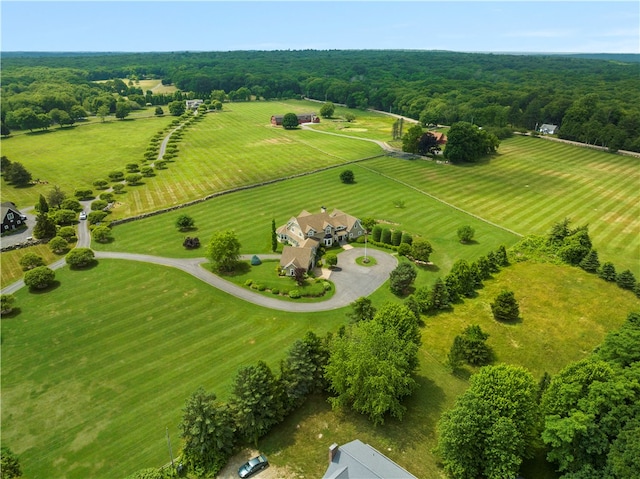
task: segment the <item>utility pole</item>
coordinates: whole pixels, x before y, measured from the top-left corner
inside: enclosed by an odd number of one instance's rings
[[[168,429],[168,427],[166,427],[166,435],[168,444],[168,448],[170,456],[172,471],[174,468],[174,461],[173,457],[171,444]]]

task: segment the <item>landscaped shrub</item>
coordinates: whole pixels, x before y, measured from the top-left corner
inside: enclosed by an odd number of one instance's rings
[[[87,215],[87,220],[92,225],[100,223],[108,214],[107,212],[103,211],[93,211]]]
[[[30,270],[25,273],[24,278],[25,285],[31,288],[36,289],[44,289],[51,285],[55,278],[55,272],[51,269],[45,266],[41,266]]]
[[[136,163],[131,163],[127,164],[125,168],[126,168],[127,172],[132,173],[138,172],[139,170],[139,165]]]
[[[301,297],[300,291],[296,289],[289,291],[289,297],[293,299],[297,299]]]
[[[125,185],[120,183],[113,185],[112,189],[116,194],[120,194],[124,193],[124,191]]]
[[[266,290],[266,286],[263,284],[259,284],[257,289],[259,290],[257,291],[264,291]]]
[[[402,242],[398,247],[397,250],[399,255],[403,256],[407,257],[406,256],[410,255],[411,251],[411,246],[407,243]]]
[[[394,230],[392,233],[391,240],[391,244],[395,246],[399,246],[401,244],[402,236],[402,231],[398,230]]]
[[[281,292],[280,291],[278,288],[272,288],[271,291],[272,294],[277,295]]]
[[[114,201],[114,197],[113,193],[107,192],[109,193],[104,193],[100,194],[99,198],[102,200],[109,202],[113,202]]]
[[[382,231],[382,227],[378,225],[377,225],[373,227],[371,234],[371,240],[376,242],[380,242],[381,238]]]
[[[186,237],[183,243],[184,248],[192,249],[199,248],[200,246],[200,242],[198,237]]]
[[[91,209],[92,211],[96,211],[103,210],[108,204],[108,202],[104,200],[96,200],[91,203]]]
[[[253,279],[247,279],[244,284],[246,285],[244,286],[250,287],[253,283]]]
[[[401,244],[404,243],[411,245],[413,241],[413,237],[409,234],[407,233],[403,233],[402,235]]]
[[[108,186],[108,181],[106,180],[101,179],[94,181],[93,184],[94,187],[100,190],[102,189],[106,189]]]
[[[78,212],[82,211],[83,207],[77,199],[69,198],[65,198],[60,204],[60,209],[72,210],[73,211]]]
[[[392,234],[390,230],[391,229],[385,228],[382,230],[381,237],[381,242],[385,244],[392,244],[391,241]]]
[[[106,226],[98,226],[93,230],[92,235],[93,239],[100,243],[106,243],[110,242],[113,238],[112,231],[110,227]]]

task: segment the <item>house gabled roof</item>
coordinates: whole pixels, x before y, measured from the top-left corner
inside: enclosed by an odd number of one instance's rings
[[[0,215],[3,220],[9,211],[13,211],[15,213],[19,215],[21,214],[19,210],[16,207],[14,203],[10,202],[4,202],[0,204]]]
[[[309,246],[291,247],[293,246],[284,246],[280,261],[280,266],[285,269],[291,267],[308,269],[315,250]],[[305,241],[304,245],[308,244]]]
[[[539,127],[539,131],[542,132],[550,134],[555,134],[558,128],[558,125],[550,124],[543,124]]]
[[[322,479],[418,479],[397,464],[369,445],[364,443],[359,440],[355,440],[339,447],[335,453]]]

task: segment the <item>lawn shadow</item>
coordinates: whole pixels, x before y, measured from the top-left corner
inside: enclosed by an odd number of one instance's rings
[[[80,266],[70,266],[70,270],[75,271],[86,271],[91,270],[98,266],[99,262],[95,259],[86,265]]]
[[[431,263],[427,264],[416,264],[419,270],[425,271],[428,272],[436,272],[440,271],[440,269],[438,265]]]
[[[61,285],[60,281],[56,280],[54,280],[48,287],[39,289],[35,288],[29,287],[29,292],[36,295],[45,294],[55,290],[59,288]]]
[[[470,245],[477,245],[480,243],[476,240],[473,239],[466,241],[460,241],[460,244],[465,245],[463,246]]]
[[[11,309],[11,312],[4,314],[2,314],[0,319],[4,320],[7,319],[11,319],[16,317],[21,314],[22,310],[18,307]],[[0,336],[0,344],[1,344],[4,338],[4,334]]]

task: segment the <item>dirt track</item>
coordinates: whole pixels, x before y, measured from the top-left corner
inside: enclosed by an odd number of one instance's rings
[[[238,479],[238,469],[242,464],[251,458],[256,456],[261,453],[257,450],[245,449],[231,458],[226,466],[216,477],[219,479]],[[251,477],[258,479],[293,479],[297,478],[297,475],[287,469],[278,467],[270,463],[270,466],[266,469]]]

